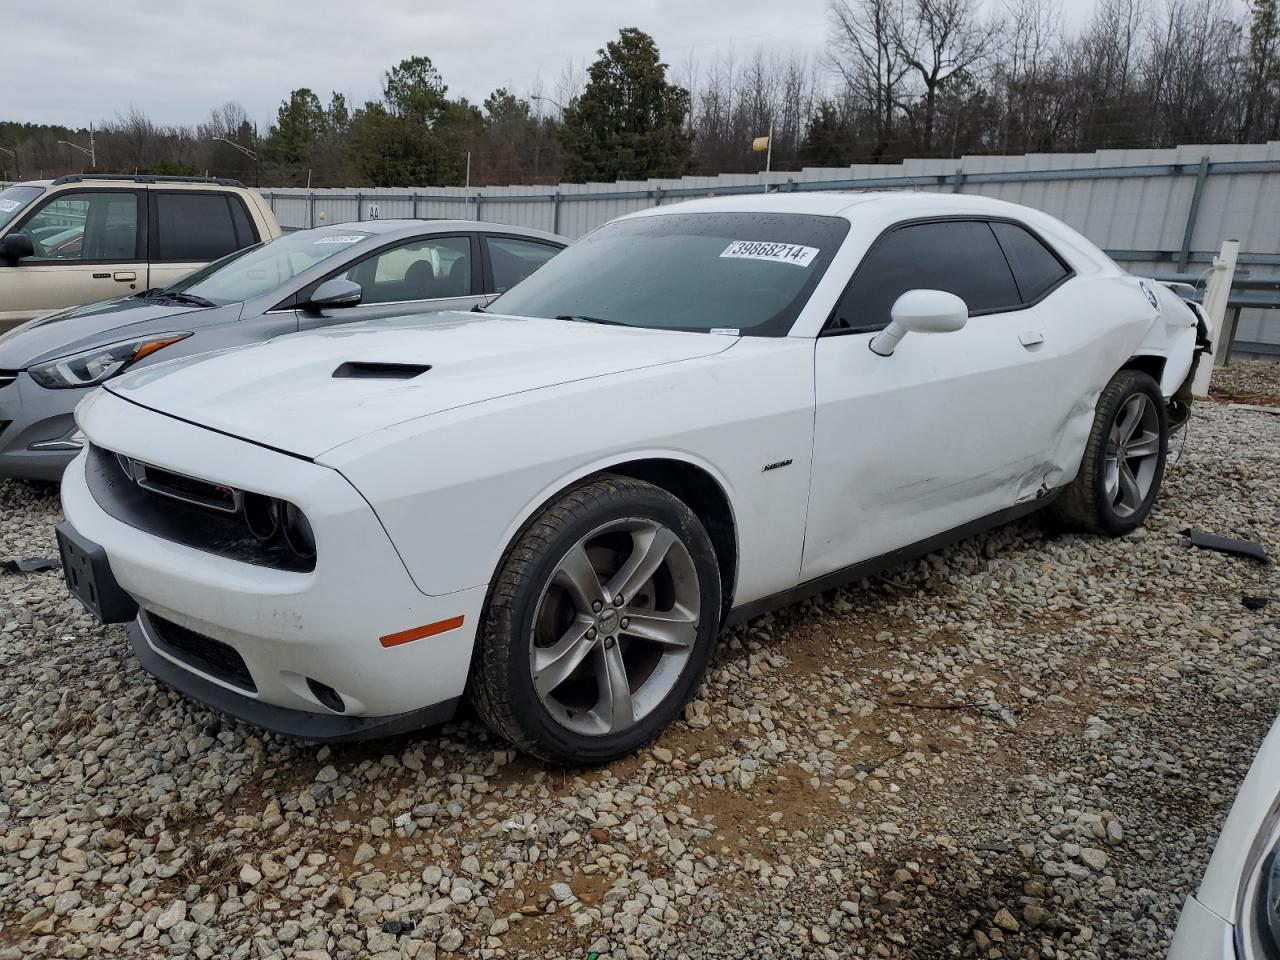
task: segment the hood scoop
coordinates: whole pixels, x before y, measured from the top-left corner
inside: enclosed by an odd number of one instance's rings
[[[340,364],[331,375],[336,379],[385,380],[409,380],[424,374],[432,369],[431,365],[402,363],[350,361]]]

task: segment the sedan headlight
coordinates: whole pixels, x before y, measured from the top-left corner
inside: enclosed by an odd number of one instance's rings
[[[97,347],[30,367],[27,372],[35,382],[47,388],[80,388],[97,385],[122,372],[133,364],[156,351],[190,336],[191,332],[173,332],[145,336]]]

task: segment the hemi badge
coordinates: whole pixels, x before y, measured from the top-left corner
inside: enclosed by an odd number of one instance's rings
[[[384,648],[388,648],[451,631],[462,626],[465,618],[461,615],[419,627],[400,632],[382,636],[379,642]]]

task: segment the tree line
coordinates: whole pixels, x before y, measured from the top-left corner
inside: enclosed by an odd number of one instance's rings
[[[280,104],[274,122],[260,132],[239,103],[225,103],[200,124],[164,127],[134,109],[92,130],[0,121],[0,180],[87,171],[90,135],[97,172],[229,176],[264,185],[421,186],[633,179],[760,171],[765,158],[751,151],[751,141],[772,131],[772,169],[899,162],[902,158],[1157,147],[1193,142],[1256,142],[1280,138],[1280,20],[1274,0],[1102,0],[1081,28],[1067,30],[1057,0],[1011,0],[998,11],[985,11],[976,0],[829,0],[829,34],[824,48],[787,54],[723,52],[707,63],[666,64],[653,37],[635,28],[623,28],[584,71],[565,70],[552,92],[495,90],[479,104],[450,95],[444,79],[426,55],[405,59],[385,73],[379,97],[354,108],[343,94],[294,89]]]

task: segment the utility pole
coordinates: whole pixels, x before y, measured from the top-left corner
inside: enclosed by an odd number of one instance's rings
[[[466,173],[465,188],[469,189],[470,184],[471,166],[471,151],[467,151],[466,158]]]
[[[14,166],[15,179],[20,180],[21,178],[20,167],[18,163],[18,158],[15,150],[7,148],[0,147],[0,152],[7,154],[13,158]]]

